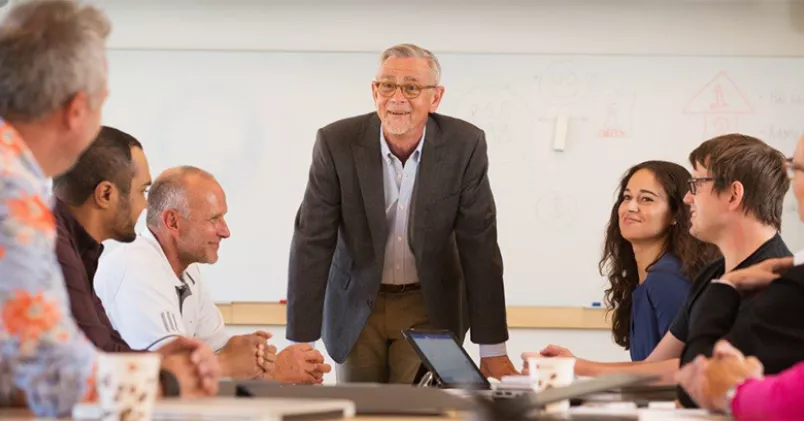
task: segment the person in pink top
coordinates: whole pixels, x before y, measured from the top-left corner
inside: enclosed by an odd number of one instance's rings
[[[804,360],[776,375],[764,376],[762,364],[754,357],[746,357],[738,350],[725,341],[719,341],[710,359],[700,356],[679,371],[677,381],[698,404],[702,408],[728,414],[738,420],[799,420],[804,418]],[[800,251],[793,258],[771,259],[750,267],[725,274],[719,281],[733,286],[739,290],[754,291],[765,288],[776,279],[783,278],[804,282],[804,251]],[[787,173],[792,180],[794,195],[798,204],[799,217],[804,223],[804,135],[799,141],[793,158],[788,158],[786,162]]]
[[[681,369],[678,375],[678,382],[698,404],[702,408],[730,415],[737,420],[800,420],[804,411],[804,361],[777,375],[762,377],[762,364],[755,357],[746,357],[738,350],[725,341],[721,341],[717,345],[712,357],[707,359],[701,356]]]

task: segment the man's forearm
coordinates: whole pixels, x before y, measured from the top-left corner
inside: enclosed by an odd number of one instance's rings
[[[679,365],[679,358],[656,362],[630,362],[608,363],[595,362],[581,359],[576,360],[576,375],[581,376],[589,376],[593,377],[613,373],[630,373],[637,374],[654,375],[659,377],[658,382],[664,384],[674,384]]]
[[[221,377],[228,377],[232,378],[236,377],[237,373],[235,373],[233,368],[234,361],[230,354],[224,351],[222,351],[217,354],[218,356],[219,365],[221,369]]]

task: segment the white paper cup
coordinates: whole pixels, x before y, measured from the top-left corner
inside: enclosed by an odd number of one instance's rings
[[[551,388],[561,387],[570,385],[574,379],[574,374],[575,358],[570,358],[556,357],[552,358],[540,357],[529,357],[528,361],[529,375],[533,386],[536,391],[541,391]],[[569,400],[564,400],[546,406],[546,412],[556,412],[567,411],[571,408]]]
[[[151,421],[154,404],[158,390],[158,383],[161,355],[157,353],[146,352],[142,353],[100,353],[96,381],[99,405],[103,421]]]

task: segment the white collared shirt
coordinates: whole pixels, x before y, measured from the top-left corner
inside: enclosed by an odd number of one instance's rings
[[[385,213],[388,231],[381,282],[385,284],[411,284],[419,282],[415,258],[409,244],[409,217],[414,187],[417,179],[419,165],[425,139],[426,130],[424,131],[416,149],[404,164],[392,153],[381,128],[380,133],[380,143],[384,167],[383,176],[385,204]]]
[[[153,344],[152,351],[172,340],[165,338],[171,335],[179,335],[199,339],[218,351],[230,339],[225,330],[222,316],[211,298],[202,278],[197,264],[191,264],[179,278],[174,272],[154,235],[146,228],[132,243],[122,244],[102,255],[94,281],[95,290],[102,303],[111,322],[128,344],[135,349],[145,349]],[[180,300],[179,289],[184,289],[184,300]]]

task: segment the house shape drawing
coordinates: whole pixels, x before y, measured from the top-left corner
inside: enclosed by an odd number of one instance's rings
[[[753,109],[737,86],[725,72],[721,72],[702,88],[684,109],[682,113],[700,115],[704,116],[704,134],[707,138],[737,131],[738,121],[739,116],[753,113]]]

